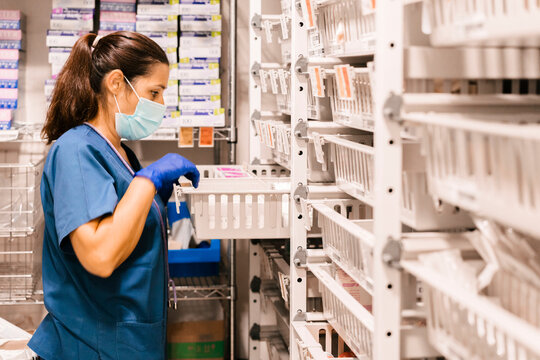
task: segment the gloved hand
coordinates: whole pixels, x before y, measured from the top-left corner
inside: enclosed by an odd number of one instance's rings
[[[157,191],[164,203],[166,203],[172,194],[173,184],[177,182],[180,177],[184,176],[191,181],[194,187],[197,188],[199,183],[200,174],[196,167],[193,163],[181,156],[175,153],[169,153],[160,159],[137,172],[134,176],[141,176],[151,180],[154,184]]]

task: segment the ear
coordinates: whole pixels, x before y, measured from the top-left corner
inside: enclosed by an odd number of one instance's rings
[[[125,85],[123,71],[116,69],[109,72],[105,77],[103,81],[106,89],[110,93],[117,96],[123,90]]]

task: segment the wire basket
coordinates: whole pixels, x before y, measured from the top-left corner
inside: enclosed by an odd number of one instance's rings
[[[519,317],[504,309],[498,302],[505,303],[504,298],[500,298],[501,293],[493,292],[489,294],[490,298],[470,292],[431,268],[414,261],[401,262],[405,269],[423,283],[423,293],[427,315],[427,326],[429,339],[432,345],[446,357],[450,359],[484,359],[505,360],[512,359],[535,360],[540,359],[540,329],[528,323]],[[533,301],[527,301],[531,297],[519,298],[526,292],[516,292],[505,297],[511,296],[516,303],[529,309],[533,313],[538,314],[538,297]],[[510,293],[521,288],[527,289],[519,278],[512,278],[512,284],[508,283],[503,292]]]
[[[402,206],[402,221],[409,226],[417,230],[451,229],[458,227],[470,227],[472,223],[468,215],[446,204],[440,204],[437,208],[428,192],[424,162],[420,152],[420,145],[410,142],[404,142],[403,147]],[[334,163],[336,182],[342,190],[368,204],[374,207],[374,159],[375,151],[373,147],[361,144],[335,136],[325,136],[324,140],[332,144],[333,151],[332,156]]]
[[[366,68],[353,68],[354,72],[354,77],[352,81],[353,89],[353,99],[340,99],[334,71],[326,71],[329,87],[328,92],[332,111],[333,121],[343,125],[364,130],[374,131],[374,120],[373,113],[374,107],[372,93],[372,85],[373,79],[372,67]]]
[[[28,300],[34,295],[41,280],[41,253],[44,227],[42,221],[32,233],[20,233],[12,235],[0,233],[0,303],[9,303]]]
[[[320,32],[324,49],[325,56],[356,56],[360,55],[373,54],[375,50],[375,11],[367,11],[362,5],[362,0],[346,0],[342,1],[321,1],[318,5],[317,26]]]
[[[536,237],[540,237],[538,222],[540,215],[540,165],[538,155],[540,151],[540,126],[536,124],[521,124],[487,121],[477,116],[452,116],[441,114],[418,114],[410,117],[421,126],[423,137],[423,147],[427,160],[427,171],[430,192],[437,198],[519,230]],[[519,120],[519,113],[513,117]]]
[[[537,1],[477,0],[473,1],[465,0],[448,1],[444,0],[426,0],[423,5],[423,17],[424,27],[431,36],[432,44],[440,46],[473,45],[499,46],[538,47],[540,43],[540,28],[538,20],[540,16],[540,5]]]
[[[4,150],[0,152],[0,235],[7,234],[24,234],[33,232],[42,215],[41,200],[39,188],[45,158],[41,157],[38,161],[25,163],[16,163],[18,153]]]
[[[335,280],[331,274],[331,267],[326,265],[312,265],[308,267],[319,280],[319,284],[323,300],[323,309],[324,316],[357,356],[363,356],[372,357],[372,338],[374,330],[374,318],[372,314],[358,302]]]

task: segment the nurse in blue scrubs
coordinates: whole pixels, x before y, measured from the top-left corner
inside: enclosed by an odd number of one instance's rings
[[[44,137],[50,142],[55,141],[47,157],[41,185],[41,195],[46,224],[43,248],[43,284],[47,314],[28,345],[44,360],[160,360],[166,357],[167,250],[165,203],[171,195],[174,182],[181,176],[186,176],[197,187],[199,174],[194,164],[177,154],[169,154],[143,169],[135,155],[120,139],[136,140],[148,136],[159,127],[165,111],[163,93],[168,83],[169,66],[166,54],[155,42],[140,34],[129,32],[115,32],[96,41],[96,34],[87,34],[77,42],[57,81],[43,131]]]

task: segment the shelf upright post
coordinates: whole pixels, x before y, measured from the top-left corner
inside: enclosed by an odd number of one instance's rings
[[[262,37],[261,30],[262,0],[249,0],[249,18],[250,70],[254,64],[262,62]],[[254,76],[250,73],[249,80],[249,112],[250,116],[249,133],[249,160],[252,165],[260,156],[260,144],[253,125],[251,122],[256,114],[260,114],[262,110],[262,104],[261,100],[262,94],[260,87],[256,82]],[[254,326],[260,325],[260,308],[261,298],[260,294],[249,290],[249,327],[250,331]],[[260,247],[254,244],[250,240],[249,249],[249,264],[250,282],[254,276],[259,276],[260,266]],[[249,359],[260,359],[260,341],[253,339],[250,333],[249,340]]]
[[[249,114],[250,118],[249,131],[249,141],[250,145],[249,154],[249,158],[250,164],[254,164],[260,158],[261,146],[252,122],[253,119],[259,117],[262,111],[262,92],[260,87],[257,83],[254,76],[250,73],[249,80]],[[262,63],[262,19],[262,0],[250,0],[249,17],[250,21],[249,32],[250,54],[250,72],[254,64],[258,64]]]
[[[300,128],[308,126],[307,115],[307,103],[308,77],[297,70],[297,62],[308,58],[308,31],[301,12],[300,2],[292,0],[291,5],[291,100],[291,130],[293,135],[291,142],[291,182],[290,257],[290,314],[291,330],[293,321],[305,321],[307,297],[307,280],[305,268],[297,267],[294,260],[296,252],[306,250],[307,246],[307,233],[301,209],[300,198],[297,191],[307,185],[307,160],[308,152],[307,141],[301,134]],[[301,359],[296,345],[295,332],[290,330],[290,358],[294,360]]]
[[[375,323],[374,346],[374,359],[395,360],[400,359],[401,346],[400,348],[402,274],[399,270],[385,263],[384,248],[393,239],[398,240],[401,236],[401,222],[400,218],[402,187],[402,143],[400,135],[399,114],[400,100],[403,90],[403,60],[404,44],[403,37],[404,15],[403,0],[377,0],[376,18],[375,91],[375,180],[374,232],[376,239],[374,251],[374,307]]]

